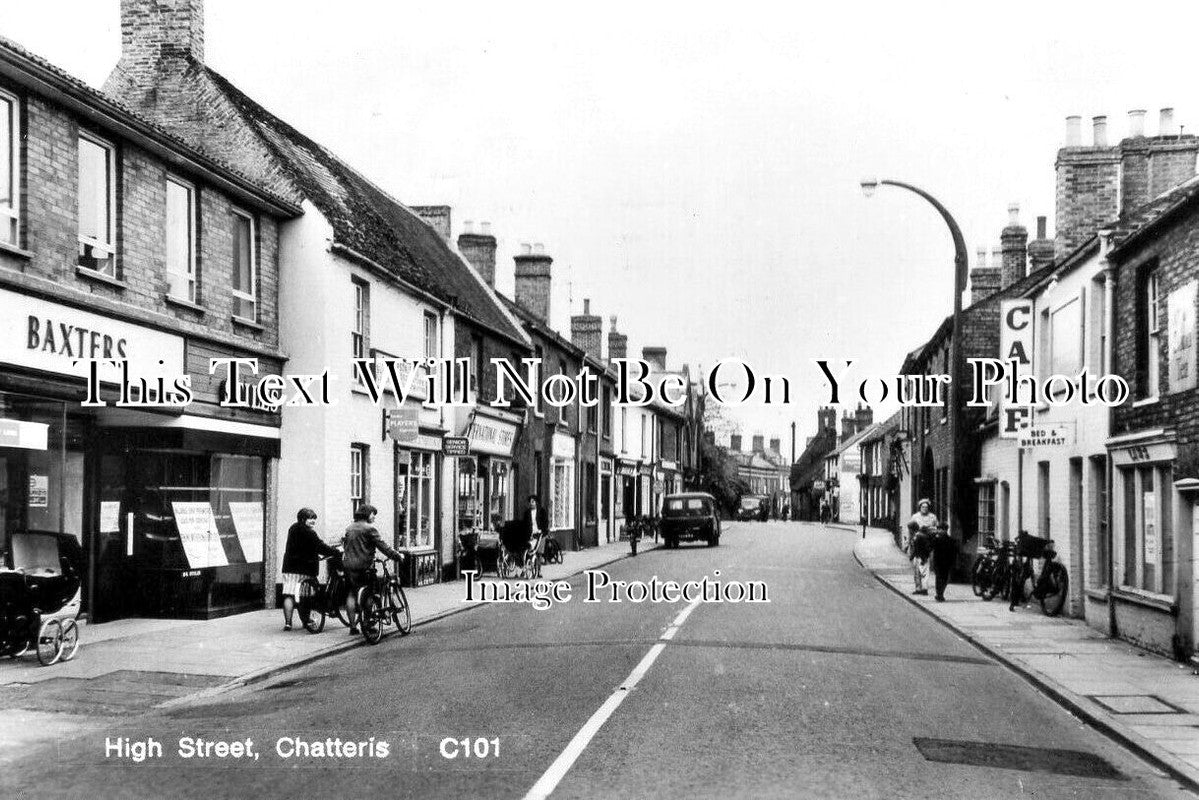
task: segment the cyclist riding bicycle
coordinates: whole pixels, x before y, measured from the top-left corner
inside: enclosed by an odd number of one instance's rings
[[[357,634],[357,593],[359,589],[368,586],[374,573],[373,566],[376,551],[380,551],[398,563],[402,563],[405,556],[389,546],[373,524],[378,510],[370,505],[361,505],[354,513],[354,521],[347,527],[343,540],[343,553],[342,560],[349,589],[346,605],[351,634]]]

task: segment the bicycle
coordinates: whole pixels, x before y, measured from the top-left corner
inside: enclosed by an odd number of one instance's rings
[[[381,641],[386,625],[394,625],[402,636],[409,635],[412,626],[410,607],[398,577],[389,572],[387,560],[376,559],[374,563],[382,566],[382,576],[373,570],[369,586],[359,589],[358,598],[359,623],[362,634],[368,643],[373,645]]]
[[[631,550],[631,555],[636,557],[637,553],[638,541],[642,534],[643,530],[643,524],[639,519],[635,518],[629,521],[625,526]]]
[[[971,585],[975,596],[981,597],[989,584],[996,564],[999,544],[993,536],[987,536],[984,544],[976,557],[971,570]]]
[[[1005,600],[1008,596],[1010,591],[1010,577],[1013,565],[1013,545],[1009,542],[998,542],[995,549],[994,560],[986,583],[983,587],[980,596],[984,601],[989,601],[998,596]]]
[[[539,532],[531,543],[517,554],[510,550],[501,541],[497,564],[497,576],[504,579],[515,577],[525,579],[541,577],[541,568],[544,561],[543,551],[546,542],[552,541],[546,534]]]
[[[326,616],[336,616],[346,628],[350,623],[345,604],[347,593],[344,574],[339,564],[329,563],[329,580],[323,584],[316,578],[304,578],[299,587],[299,596],[295,599],[301,622],[307,631],[314,634],[322,632],[325,626]]]
[[[1059,615],[1064,608],[1068,595],[1069,578],[1066,568],[1056,560],[1056,553],[1052,539],[1034,536],[1022,531],[1018,537],[1015,550],[1016,554],[1010,578],[1009,599],[1010,603],[1009,610],[1014,610],[1026,597],[1038,600],[1044,614],[1051,617]],[[1036,558],[1044,560],[1038,577],[1033,563]]]

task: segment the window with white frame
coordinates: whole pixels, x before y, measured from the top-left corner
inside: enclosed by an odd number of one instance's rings
[[[353,326],[351,333],[351,339],[352,359],[368,359],[369,345],[369,328],[370,304],[369,283],[353,276],[352,283],[354,294],[354,303]],[[358,367],[354,366],[353,373],[357,382],[363,382],[362,371]]]
[[[1052,311],[1049,320],[1049,375],[1058,374],[1072,376],[1076,375],[1082,370],[1082,341],[1083,331],[1082,300],[1076,297]]]
[[[996,532],[996,486],[994,482],[979,483],[978,490],[978,532],[981,537],[994,536]]]
[[[79,243],[78,265],[116,278],[115,245],[115,149],[112,145],[81,131],[78,141],[78,234]]]
[[[20,171],[19,164],[20,140],[19,103],[15,96],[0,91],[0,243],[17,246],[18,242],[20,210]]]
[[[555,529],[573,528],[574,512],[574,462],[570,459],[554,457],[552,467],[551,500],[552,522],[551,526]]]
[[[413,548],[426,548],[434,546],[434,530],[436,489],[435,470],[436,461],[434,453],[412,450],[399,452],[407,455],[407,461],[397,458],[396,477],[396,510],[397,546]]]
[[[255,216],[234,208],[232,215],[233,234],[232,277],[233,316],[240,319],[253,322],[257,321],[257,233]]]
[[[168,175],[166,181],[166,267],[168,282],[168,294],[172,297],[192,303],[196,303],[196,218],[195,189],[192,184]]]
[[[353,512],[357,510],[360,506],[367,502],[369,487],[369,446],[362,444],[352,444],[350,452],[350,495]]]
[[[1149,398],[1158,396],[1160,374],[1160,330],[1158,310],[1159,284],[1157,271],[1153,270],[1146,278],[1145,290],[1146,352],[1145,372],[1146,378],[1146,394]]]
[[[1147,465],[1133,468],[1121,468],[1118,473],[1123,485],[1123,585],[1158,594],[1173,595],[1175,587],[1174,576],[1176,546],[1172,522],[1173,476],[1171,467]]]

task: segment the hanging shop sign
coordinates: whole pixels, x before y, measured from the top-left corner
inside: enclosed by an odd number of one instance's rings
[[[464,437],[444,437],[442,445],[442,451],[444,455],[454,457],[465,457],[469,455],[470,447],[469,439]]]
[[[1029,299],[1000,301],[1000,348],[999,359],[1009,370],[1014,362],[1016,374],[1013,378],[1031,374],[1033,366],[1031,356],[1033,349],[1033,301]],[[999,437],[1004,438],[1019,438],[1032,421],[1032,408],[1025,406],[1008,406],[1003,397],[1002,387],[995,387],[999,414]]]
[[[1075,424],[1067,423],[1029,425],[1021,430],[1017,440],[1018,446],[1023,448],[1069,446],[1074,444]]]
[[[1194,389],[1197,384],[1196,314],[1197,282],[1193,280],[1168,294],[1167,311],[1168,326],[1167,335],[1169,359],[1168,390],[1172,393]]]
[[[35,450],[46,450],[48,445],[48,424],[9,419],[0,419],[0,447],[4,447]]]
[[[467,433],[470,449],[475,452],[511,457],[517,429],[515,425],[497,420],[487,419],[476,414],[472,420]]]
[[[127,360],[131,377],[149,379],[160,377],[173,379],[186,373],[184,366],[184,341],[182,337],[0,288],[0,307],[5,311],[0,317],[0,362],[53,373],[86,378],[90,367],[85,363],[75,363],[80,359]],[[121,369],[109,364],[99,366],[100,380],[108,382],[120,382]]]
[[[391,437],[395,442],[406,443],[416,442],[419,437],[419,413],[417,409],[402,408],[398,409],[383,409],[383,420],[384,438]]]

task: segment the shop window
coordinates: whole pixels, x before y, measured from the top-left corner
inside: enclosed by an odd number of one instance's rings
[[[978,532],[981,537],[996,536],[996,485],[992,482],[978,484]]]
[[[369,283],[353,276],[352,281],[354,293],[354,304],[353,325],[351,333],[351,343],[352,357],[355,361],[368,358],[369,350],[370,294]],[[360,385],[364,380],[362,371],[358,366],[354,366],[352,370],[356,380]]]
[[[459,458],[457,461],[458,531],[468,531],[482,526],[481,510],[483,487],[477,472],[478,468],[474,458]]]
[[[398,546],[411,548],[431,548],[434,544],[435,496],[435,457],[432,452],[414,451],[400,451],[396,471],[396,517]],[[407,455],[406,464],[402,458]]]
[[[554,458],[552,468],[552,528],[557,529],[573,528],[574,512],[574,468],[573,461],[562,458]]]
[[[1126,585],[1149,592],[1172,596],[1175,589],[1174,572],[1175,550],[1171,510],[1172,470],[1168,467],[1146,466],[1121,470],[1121,478],[1124,483],[1124,545],[1125,561],[1123,573]]]
[[[168,294],[172,297],[191,303],[196,303],[196,216],[195,189],[193,185],[169,175],[166,180],[166,267],[168,283]]]
[[[78,236],[79,242],[78,265],[116,278],[115,244],[115,147],[82,131],[78,140]]]
[[[510,474],[509,463],[493,458],[490,463],[489,510],[489,518],[493,523],[498,520],[502,522],[513,517]]]
[[[1090,517],[1091,538],[1094,543],[1092,551],[1091,567],[1088,571],[1088,584],[1093,588],[1106,588],[1109,583],[1108,567],[1109,551],[1109,532],[1108,513],[1109,493],[1106,457],[1096,456],[1090,459],[1089,465],[1091,490],[1090,505]]]
[[[369,492],[369,447],[364,444],[352,444],[350,452],[350,497],[353,511],[357,511],[360,506],[368,502]]]
[[[258,276],[256,219],[249,213],[234,208],[232,215],[233,240],[231,290],[233,301],[233,317],[252,322],[257,322],[257,280]]]
[[[20,167],[19,163],[20,141],[19,103],[16,97],[0,91],[0,243],[17,246],[18,242],[20,211]]]

